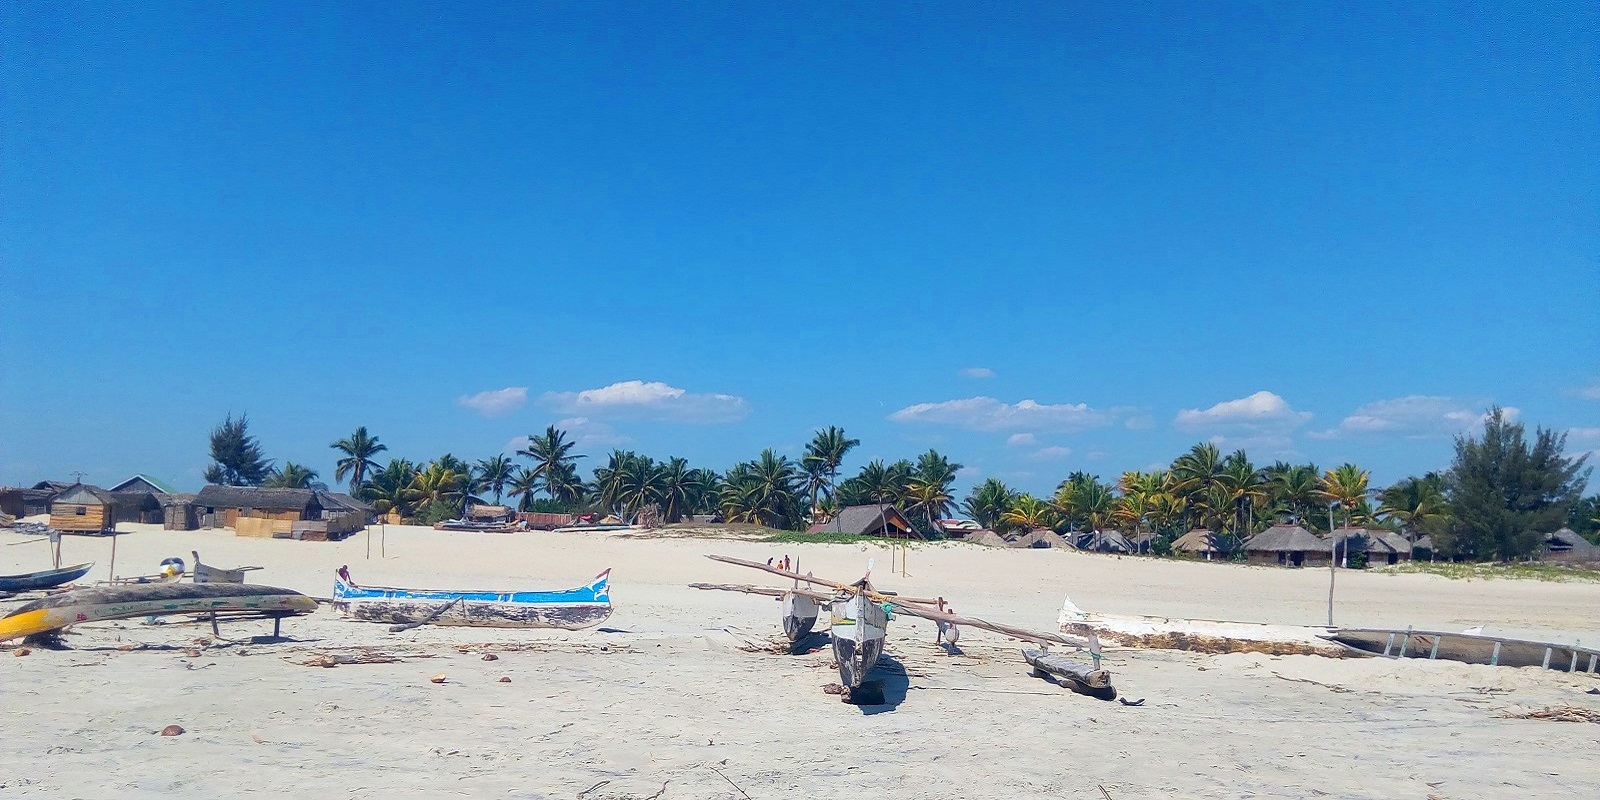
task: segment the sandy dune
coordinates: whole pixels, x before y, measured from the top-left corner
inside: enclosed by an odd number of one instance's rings
[[[1111,650],[1106,661],[1125,697],[1147,699],[1141,708],[1090,700],[1028,676],[1014,642],[976,630],[965,633],[961,657],[934,648],[931,622],[895,620],[884,675],[892,705],[862,709],[841,704],[820,689],[835,678],[825,651],[794,657],[760,650],[780,634],[771,599],[685,588],[692,581],[764,583],[761,574],[705,560],[708,551],[758,559],[787,554],[818,574],[853,578],[874,558],[878,585],[910,594],[946,596],[959,612],[1050,631],[1065,594],[1087,610],[1300,624],[1325,622],[1327,573],[948,545],[913,549],[908,577],[890,576],[888,550],[864,546],[792,545],[590,534],[474,535],[395,527],[366,539],[319,543],[242,539],[220,531],[178,533],[137,526],[118,546],[118,573],[152,572],[161,558],[198,549],[209,564],[261,564],[250,580],[327,596],[335,567],[348,563],[359,581],[449,587],[553,587],[575,585],[611,566],[616,612],[603,629],[577,632],[425,628],[399,635],[325,611],[285,623],[289,644],[194,644],[210,630],[196,625],[99,624],[67,636],[71,650],[0,658],[0,696],[8,713],[0,750],[0,792],[19,797],[254,796],[294,791],[305,797],[651,797],[714,798],[869,795],[910,798],[1104,797],[1255,797],[1427,798],[1593,796],[1600,787],[1600,725],[1500,718],[1501,713],[1564,704],[1600,709],[1600,678],[1543,671],[1410,661]],[[1493,632],[1600,642],[1600,585],[1462,580],[1340,571],[1335,616],[1341,625],[1485,626]],[[43,544],[0,548],[0,572],[24,571],[48,565]],[[106,578],[107,542],[69,538],[64,559],[99,561],[91,579]],[[321,654],[400,655],[398,663],[302,666]],[[269,622],[224,627],[225,636],[269,633]],[[183,737],[156,736],[169,723],[188,729]],[[0,545],[26,539],[0,532]]]

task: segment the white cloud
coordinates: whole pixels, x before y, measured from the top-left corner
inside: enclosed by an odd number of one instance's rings
[[[1041,404],[1028,398],[1014,404],[1007,404],[990,397],[974,397],[934,403],[916,404],[896,411],[887,418],[893,422],[945,425],[980,431],[1018,430],[1039,433],[1065,433],[1109,425],[1113,420],[1110,414],[1090,408],[1085,404]]]
[[[1154,418],[1148,415],[1140,415],[1128,418],[1125,423],[1126,428],[1132,430],[1143,430],[1152,428],[1155,424]]]
[[[541,405],[563,412],[588,417],[623,417],[664,421],[704,423],[722,423],[739,421],[749,415],[749,405],[742,397],[724,394],[689,392],[662,382],[631,380],[611,384],[604,387],[573,392],[546,392],[539,399]]]
[[[1580,397],[1591,400],[1600,400],[1600,379],[1592,382],[1587,386],[1576,391]]]
[[[1017,446],[1030,445],[1035,443],[1035,436],[1030,433],[1017,433],[1008,437],[1006,441],[1007,445]]]
[[[1570,441],[1575,442],[1600,442],[1600,427],[1575,427],[1567,430],[1567,434]]]
[[[969,367],[960,370],[958,374],[962,377],[970,379],[989,379],[993,378],[997,375],[992,369],[981,367]]]
[[[508,387],[503,389],[479,392],[475,394],[460,396],[456,401],[458,405],[471,409],[487,417],[502,416],[516,411],[525,405],[527,398],[527,387]]]
[[[1430,438],[1451,436],[1482,425],[1487,415],[1484,410],[1485,403],[1442,396],[1412,395],[1376,401],[1359,407],[1333,428],[1308,434],[1313,438],[1330,439],[1368,435],[1410,438]],[[1508,419],[1516,419],[1520,410],[1506,406],[1503,410]]]
[[[1035,452],[1029,457],[1038,460],[1057,460],[1065,458],[1071,455],[1073,451],[1069,447],[1061,446],[1052,446],[1041,449]]]
[[[582,417],[562,419],[554,424],[556,428],[566,433],[569,441],[573,442],[579,451],[591,448],[603,448],[623,445],[632,441],[630,437],[617,433],[611,426]],[[526,448],[530,440],[528,435],[513,437],[503,448],[504,452],[513,453]]]
[[[1179,412],[1174,421],[1175,428],[1187,431],[1218,431],[1224,433],[1284,434],[1304,424],[1313,416],[1310,412],[1297,412],[1281,397],[1269,391],[1259,391],[1247,397],[1220,402],[1207,409],[1186,409]]]

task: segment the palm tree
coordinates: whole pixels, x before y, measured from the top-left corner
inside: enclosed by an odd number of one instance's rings
[[[1345,509],[1347,526],[1353,521],[1355,511],[1366,502],[1368,492],[1369,472],[1349,463],[1345,463],[1325,473],[1319,483],[1317,496],[1325,502],[1337,502]]]
[[[360,426],[350,436],[332,443],[330,447],[344,454],[336,463],[335,481],[343,481],[346,475],[350,475],[350,485],[352,493],[358,492],[368,473],[378,471],[379,467],[374,459],[380,453],[387,451],[387,447],[379,442],[377,437],[369,435],[365,426]]]
[[[542,479],[558,469],[559,464],[571,463],[585,456],[569,454],[576,443],[567,441],[565,433],[551,424],[543,435],[530,436],[528,445],[516,453],[534,461],[533,473]],[[551,499],[555,499],[552,488]]]
[[[1102,530],[1108,527],[1115,509],[1115,500],[1110,486],[1101,483],[1092,476],[1076,475],[1061,484],[1054,499],[1054,507],[1064,518],[1086,530]]]
[[[531,511],[533,507],[533,496],[539,487],[540,483],[539,475],[531,470],[519,466],[509,482],[509,496],[518,500],[518,510],[523,511]]]
[[[1177,458],[1171,466],[1173,492],[1186,500],[1186,505],[1199,512],[1209,489],[1222,479],[1223,465],[1221,454],[1215,444],[1203,442],[1193,445],[1189,452]]]
[[[679,522],[685,514],[692,512],[699,490],[700,470],[689,468],[685,459],[672,456],[660,469],[660,496],[662,507],[663,521],[668,524]]]
[[[1415,542],[1422,532],[1446,519],[1447,513],[1442,476],[1429,471],[1424,477],[1408,477],[1381,491],[1378,496],[1381,504],[1376,512],[1399,524],[1411,541]]]
[[[769,448],[763,451],[755,461],[750,463],[743,493],[746,506],[756,511],[762,523],[774,528],[790,528],[802,520],[797,497],[801,472],[793,462]]]
[[[379,514],[386,514],[392,511],[406,517],[411,509],[408,496],[412,483],[419,471],[410,461],[403,459],[392,459],[382,470],[373,472],[371,476],[357,491],[356,495],[372,503]]]
[[[860,444],[859,440],[846,437],[843,429],[835,425],[816,432],[813,439],[807,446],[801,460],[801,466],[806,476],[805,490],[809,496],[811,506],[815,507],[823,494],[831,495],[842,462],[847,453]]]
[[[445,463],[441,463],[442,459],[431,463],[415,476],[406,494],[407,500],[414,509],[420,509],[434,503],[444,503],[457,504],[464,498],[469,478]]]
[[[275,488],[316,489],[326,489],[326,485],[316,481],[318,474],[316,470],[286,460],[281,467],[274,469],[262,483],[262,487]]]
[[[649,457],[638,456],[626,461],[622,466],[618,479],[619,488],[617,499],[622,505],[624,512],[623,517],[624,521],[631,519],[632,515],[652,503],[658,503],[662,500],[663,490],[662,468]]]
[[[1290,515],[1302,524],[1311,525],[1312,510],[1318,501],[1318,470],[1314,464],[1294,465],[1279,462],[1264,470],[1267,482],[1268,506],[1274,515]]]
[[[972,490],[961,505],[962,510],[985,528],[994,529],[1005,512],[1011,509],[1017,497],[1016,493],[999,480],[994,478],[988,478]]]
[[[570,508],[580,505],[590,490],[590,486],[579,476],[575,462],[571,461],[559,464],[540,481],[548,492],[552,501]]]
[[[1256,507],[1266,503],[1268,494],[1265,474],[1254,467],[1243,450],[1237,450],[1225,459],[1222,473],[1218,482],[1224,488],[1233,513],[1230,528],[1238,540],[1242,541],[1244,534],[1250,531],[1254,524]]]
[[[509,458],[502,454],[498,454],[478,462],[473,491],[492,491],[494,495],[494,503],[499,506],[504,490],[513,480],[515,473],[515,466]]]
[[[1050,505],[1029,494],[1023,494],[1015,499],[1011,506],[1000,516],[999,524],[1008,529],[1020,529],[1028,531],[1039,529],[1052,529],[1057,522],[1057,513]]]
[[[930,528],[937,530],[937,520],[947,515],[954,500],[944,483],[914,479],[907,487],[906,497],[910,502],[907,509],[908,513],[921,512]]]

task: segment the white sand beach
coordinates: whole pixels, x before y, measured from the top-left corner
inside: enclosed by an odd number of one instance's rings
[[[755,650],[781,636],[776,603],[767,598],[686,588],[691,581],[778,585],[757,572],[708,561],[707,552],[757,559],[788,555],[819,575],[856,578],[873,557],[878,586],[908,594],[945,596],[959,613],[1040,630],[1053,630],[1064,595],[1087,610],[1308,625],[1326,622],[1327,572],[944,544],[912,548],[908,578],[889,574],[890,551],[874,545],[779,545],[744,541],[590,533],[469,534],[400,527],[364,534],[337,544],[239,538],[226,531],[173,532],[129,525],[116,554],[118,574],[151,573],[162,558],[199,550],[208,565],[262,565],[248,579],[326,597],[341,563],[363,583],[461,588],[558,588],[581,584],[609,566],[616,612],[602,628],[576,632],[426,627],[398,634],[324,610],[284,622],[285,644],[210,642],[208,626],[127,622],[84,626],[65,637],[71,650],[0,653],[0,692],[8,716],[0,744],[0,789],[6,797],[235,797],[296,793],[304,797],[764,798],[848,795],[919,798],[1472,798],[1592,796],[1600,789],[1600,725],[1501,718],[1502,713],[1568,705],[1600,710],[1600,677],[1439,662],[1108,650],[1106,662],[1123,697],[1147,701],[1137,708],[1075,695],[1029,675],[1015,641],[974,629],[964,632],[961,657],[935,648],[932,623],[905,617],[891,622],[886,675],[890,706],[858,709],[820,690],[836,678],[826,651],[797,656]],[[1340,625],[1459,629],[1482,624],[1489,633],[1600,643],[1600,584],[1442,578],[1340,571],[1335,618]],[[87,581],[108,578],[109,541],[68,538],[63,562],[98,561]],[[45,544],[0,547],[0,572],[23,572],[49,565]],[[302,662],[363,648],[399,656],[400,662],[315,667]],[[225,625],[223,635],[239,638],[270,633],[270,622]],[[157,735],[173,723],[187,730],[179,737]],[[0,545],[29,539],[0,531]]]

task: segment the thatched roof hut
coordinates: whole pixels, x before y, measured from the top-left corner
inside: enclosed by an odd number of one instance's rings
[[[1219,539],[1214,532],[1204,528],[1195,528],[1175,540],[1172,545],[1172,551],[1194,554],[1204,554],[1208,557],[1214,554],[1220,554],[1224,552]]]
[[[976,531],[970,531],[963,537],[963,541],[995,547],[1006,547],[1011,545],[1001,536],[992,530],[981,529]]]
[[[1049,529],[1042,528],[1027,532],[1009,541],[1008,546],[1015,548],[1045,549],[1054,548],[1073,548],[1071,541]]]
[[[1595,545],[1568,527],[1564,527],[1547,535],[1545,543],[1546,551],[1551,554],[1569,554],[1585,556],[1600,550],[1600,546]]]
[[[812,524],[807,530],[813,533],[841,533],[902,538],[922,538],[920,534],[895,506],[858,505],[841,508],[830,521]]]
[[[1258,563],[1273,563],[1289,566],[1301,566],[1309,562],[1326,562],[1332,555],[1332,545],[1298,525],[1280,524],[1271,527],[1245,542],[1244,549],[1249,560]]]
[[[1122,553],[1131,554],[1137,552],[1137,546],[1119,531],[1113,530],[1096,530],[1079,533],[1074,544],[1080,549],[1088,551]]]

